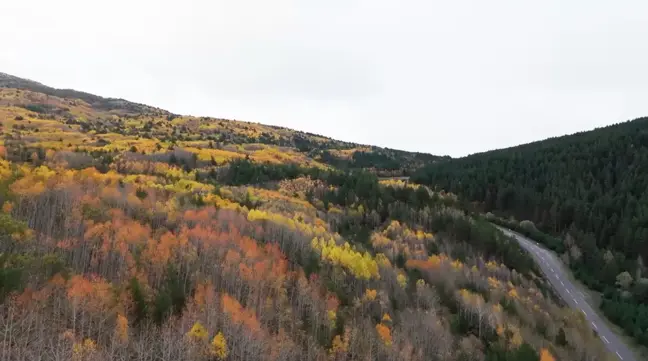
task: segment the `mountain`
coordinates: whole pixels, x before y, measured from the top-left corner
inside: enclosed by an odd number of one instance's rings
[[[0,89],[5,88],[1,97],[2,104],[23,107],[39,114],[40,118],[45,118],[49,115],[56,115],[67,119],[67,124],[80,124],[84,133],[92,132],[93,138],[104,139],[109,133],[138,136],[172,142],[178,141],[189,142],[191,147],[221,149],[228,152],[204,151],[200,155],[207,160],[212,158],[221,159],[248,155],[269,160],[284,161],[276,153],[290,154],[295,163],[310,166],[332,165],[338,168],[364,168],[384,176],[401,176],[406,175],[428,163],[447,158],[416,152],[411,152],[339,141],[315,134],[291,130],[281,127],[206,117],[182,117],[160,109],[119,99],[102,97],[69,89],[55,89],[36,82],[0,73]],[[67,129],[68,136],[78,137],[77,129]],[[23,93],[11,89],[19,89],[27,91]]]
[[[0,206],[0,294],[0,360],[388,360],[489,361],[612,360],[581,314],[564,306],[520,245],[483,219],[461,210],[454,195],[402,180],[403,176],[446,158],[349,143],[290,129],[216,118],[180,116],[161,109],[70,90],[60,90],[4,74],[0,76]]]
[[[78,99],[82,100],[98,110],[110,111],[128,113],[132,112],[136,114],[159,111],[161,113],[169,113],[158,109],[140,104],[134,103],[121,99],[109,98],[105,98],[91,94],[69,89],[56,89],[31,80],[21,78],[0,72],[0,88],[9,88],[22,89],[58,98],[63,98]]]
[[[648,346],[648,282],[645,263],[648,253],[648,117],[634,120],[594,130],[432,164],[419,171],[411,178],[415,181],[455,192],[466,200],[477,202],[479,210],[507,218],[512,217],[526,222],[527,228],[537,228],[546,235],[536,234],[538,238],[560,253],[579,279],[591,288],[603,293],[602,309],[607,316],[643,344]],[[510,227],[520,227],[519,223],[506,221]]]

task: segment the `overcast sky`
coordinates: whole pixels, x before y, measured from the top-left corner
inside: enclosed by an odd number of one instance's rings
[[[55,87],[72,88],[104,96],[118,97],[167,109],[176,113],[230,118],[285,126],[350,141],[442,155],[460,156],[588,129],[648,115],[648,4],[644,1],[575,0],[565,1],[473,1],[241,0],[121,0],[99,1],[75,0],[0,1],[0,71],[27,78]]]

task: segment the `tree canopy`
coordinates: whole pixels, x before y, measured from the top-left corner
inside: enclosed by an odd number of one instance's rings
[[[503,217],[500,223],[533,236],[561,254],[580,280],[593,289],[604,293],[605,297],[602,308],[607,315],[643,343],[648,345],[648,296],[645,285],[646,269],[644,263],[648,255],[648,147],[648,117],[594,130],[505,149],[477,154],[459,159],[431,164],[411,177],[414,181],[458,193],[464,200],[476,202],[478,210]],[[520,223],[507,221],[509,217],[528,222],[526,229]],[[621,286],[617,277],[625,271],[632,280],[625,276]],[[528,224],[534,224],[538,230],[528,229]]]

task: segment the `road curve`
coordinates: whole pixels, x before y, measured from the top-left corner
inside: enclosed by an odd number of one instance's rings
[[[506,234],[517,240],[523,249],[529,252],[553,286],[569,306],[583,312],[591,328],[596,331],[607,349],[620,360],[625,361],[638,361],[633,353],[609,328],[606,324],[586,301],[581,293],[570,281],[561,265],[561,261],[553,253],[542,247],[536,242],[508,229],[496,226]]]

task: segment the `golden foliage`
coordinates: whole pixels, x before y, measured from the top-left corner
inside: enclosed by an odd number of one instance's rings
[[[371,242],[374,247],[381,247],[389,245],[392,241],[387,237],[380,233],[373,233],[371,237]]]
[[[73,344],[73,357],[75,360],[79,360],[91,357],[97,350],[97,346],[95,341],[89,338],[85,338],[82,342],[77,342]]]
[[[400,273],[402,274],[398,274],[397,279],[398,284],[404,289],[406,287],[407,283],[407,278],[404,274]]]
[[[315,237],[311,243],[312,247],[319,252],[321,259],[335,266],[341,266],[349,270],[352,274],[358,278],[364,279],[379,278],[379,272],[377,263],[368,252],[362,253],[357,251],[347,243],[341,246],[337,245],[333,239],[326,241],[322,238]]]
[[[208,332],[206,329],[200,322],[196,321],[193,325],[191,329],[187,332],[186,336],[191,340],[196,341],[206,341],[208,337]]]
[[[496,271],[498,268],[499,267],[497,263],[493,261],[490,261],[486,263],[487,270],[492,271]]]
[[[382,322],[391,322],[392,320],[388,313],[384,313],[382,318]]]
[[[10,162],[4,159],[0,158],[0,180],[4,180],[10,177],[13,173]]]
[[[337,319],[337,314],[335,310],[328,310],[327,315],[330,323],[330,327],[333,328],[335,328]]]
[[[387,257],[382,253],[377,253],[375,259],[378,265],[384,266],[387,267],[391,267],[391,263]]]
[[[343,340],[340,335],[336,335],[333,340],[332,343],[331,350],[330,348],[329,352],[332,357],[339,353],[343,353],[347,352],[348,346],[348,342],[347,340]]]
[[[516,299],[520,297],[519,296],[517,290],[514,288],[512,288],[508,293],[509,297]]]
[[[422,186],[418,184],[407,181],[408,182],[398,179],[383,179],[379,181],[379,183],[385,186],[387,186],[395,188],[406,188],[417,189]]]
[[[116,339],[120,341],[118,342],[124,343],[128,342],[129,336],[128,334],[129,332],[128,320],[127,319],[124,315],[120,314],[118,314],[116,322],[115,333]]]
[[[229,352],[226,340],[222,332],[219,331],[213,338],[210,347],[210,353],[218,359],[223,361],[229,354]]]
[[[507,328],[510,333],[510,337],[508,341],[511,348],[517,348],[522,345],[524,341],[521,335],[519,328],[516,326],[511,325]]]
[[[378,292],[374,289],[367,289],[365,292],[364,299],[368,301],[372,301],[376,299],[377,293]]]
[[[321,237],[328,234],[326,228],[321,225],[315,225],[306,223],[299,219],[291,218],[278,214],[261,210],[253,209],[248,212],[248,221],[269,221],[285,227],[290,230],[299,232],[308,237]]]
[[[501,286],[501,282],[495,278],[493,277],[488,277],[487,281],[488,281],[490,287],[494,289],[499,289]]]

